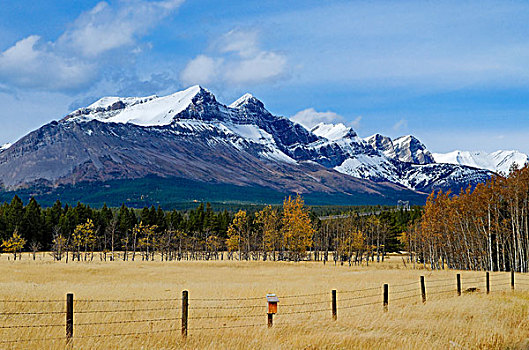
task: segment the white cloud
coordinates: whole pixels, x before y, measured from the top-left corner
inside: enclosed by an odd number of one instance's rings
[[[289,118],[295,122],[300,124],[309,130],[319,123],[328,123],[332,124],[344,122],[345,118],[341,116],[334,112],[329,111],[325,112],[319,112],[312,108],[308,108],[297,113],[293,116]]]
[[[105,2],[100,2],[91,10],[80,15],[69,29],[59,38],[58,43],[72,49],[86,57],[94,57],[115,49],[133,45],[136,41],[138,36],[143,35],[158,22],[167,16],[181,4],[184,0],[176,0],[172,1],[159,1],[155,2],[139,1],[126,1],[122,7],[114,8]]]
[[[362,120],[362,116],[357,117],[351,121],[347,121],[346,118],[336,113],[331,111],[321,112],[316,111],[314,108],[309,108],[298,112],[293,116],[289,119],[303,126],[308,129],[311,129],[315,126],[320,123],[333,124],[341,123],[346,125],[354,129],[358,129]]]
[[[221,53],[226,53],[233,52],[237,54],[242,57],[250,58],[254,56],[259,53],[258,42],[258,37],[256,32],[248,31],[250,32],[245,32],[237,30],[232,30],[222,36],[216,45]]]
[[[353,129],[358,129],[360,125],[361,119],[362,121],[362,116],[359,116],[354,119],[354,120],[349,123],[351,127],[355,128]]]
[[[276,52],[261,49],[257,33],[252,31],[246,32],[237,30],[233,30],[223,35],[213,46],[215,52],[210,56],[200,55],[190,61],[182,72],[181,77],[184,82],[188,84],[203,84],[212,82],[236,85],[249,83],[258,84],[276,79],[284,75],[287,64],[287,60],[285,56]]]
[[[45,42],[37,35],[32,35],[20,40],[0,54],[0,79],[12,88],[20,88],[55,91],[72,92],[94,82],[100,75],[103,62],[100,56],[112,53],[112,61],[115,61],[117,49],[130,48],[127,54],[132,55],[141,52],[135,45],[140,37],[144,35],[162,19],[171,14],[184,0],[151,1],[133,0],[121,2],[114,7],[105,2],[98,3],[94,8],[81,14],[55,42],[51,41]]]
[[[256,56],[236,62],[231,63],[227,66],[227,70],[225,74],[225,79],[234,83],[257,83],[263,81],[267,81],[281,76],[284,72],[286,64],[286,58],[282,55],[271,52],[260,51]]]
[[[408,127],[408,124],[407,120],[403,119],[402,119],[393,125],[393,130],[395,131],[399,131]]]
[[[209,84],[213,80],[214,80],[219,71],[219,69],[222,63],[222,59],[216,59],[203,55],[199,55],[188,63],[184,69],[181,74],[181,78],[184,83],[188,85],[197,84]]]
[[[74,57],[67,57],[56,54],[53,49],[53,44],[47,43],[43,43],[39,36],[33,35],[19,41],[16,44],[0,54],[0,77],[6,81],[18,87],[39,88],[45,88],[53,90],[74,89],[87,84],[94,76],[94,64],[88,62],[84,62]]]

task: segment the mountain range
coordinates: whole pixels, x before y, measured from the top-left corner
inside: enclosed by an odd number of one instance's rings
[[[334,196],[340,196],[340,203],[360,204],[364,202],[392,204],[401,199],[422,202],[428,192],[439,189],[457,191],[461,188],[486,181],[497,168],[476,167],[474,163],[447,160],[441,163],[442,155],[433,154],[417,139],[410,135],[394,139],[379,134],[363,139],[351,128],[341,124],[319,124],[309,130],[285,117],[274,115],[267,110],[262,102],[248,93],[229,105],[221,104],[210,91],[199,86],[194,87],[163,97],[154,96],[125,98],[105,97],[87,107],[77,109],[63,118],[45,125],[0,150],[0,180],[4,193],[33,189],[35,193],[52,192],[58,188],[70,188],[90,183],[101,183],[148,178],[183,180],[212,187],[226,185],[243,192],[258,188],[283,194],[293,193],[325,195],[330,204]],[[126,193],[123,197],[139,196],[139,193]],[[113,198],[119,202],[125,198]]]

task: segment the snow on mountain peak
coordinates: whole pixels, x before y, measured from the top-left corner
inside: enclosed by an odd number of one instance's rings
[[[230,103],[229,108],[241,109],[243,108],[249,110],[249,111],[258,112],[265,110],[265,108],[263,102],[258,99],[251,94],[250,93],[246,93],[238,99],[231,104]]]
[[[142,103],[150,101],[159,97],[155,95],[151,96],[143,97],[116,97],[112,96],[104,97],[98,100],[87,107],[87,109],[95,110],[100,109],[106,109],[116,104],[121,102],[124,106],[132,105],[138,103]]]
[[[246,93],[231,104],[228,106],[231,108],[239,108],[245,104],[252,99],[256,99],[255,98],[252,94],[248,93]]]
[[[12,146],[12,144],[11,143],[7,143],[5,144],[0,146],[0,152],[2,152],[2,151],[6,150]]]
[[[214,101],[214,96],[207,90],[198,85],[195,85],[185,90],[166,96],[161,97],[155,96],[119,98],[121,97],[104,97],[86,108],[81,108],[69,115],[66,119],[81,120],[97,120],[102,122],[123,123],[129,123],[144,126],[162,126],[171,124],[175,115],[183,111],[198,98],[203,98],[207,101],[213,99]]]
[[[327,124],[322,122],[313,127],[310,131],[314,134],[321,137],[325,138],[331,141],[334,141],[346,138],[352,138],[357,136],[356,132],[352,128],[348,127],[342,123],[332,124]]]
[[[398,137],[394,139],[394,142],[409,142],[413,139],[418,141],[414,136],[409,134],[410,135],[406,135]]]
[[[514,162],[520,167],[529,161],[528,155],[514,150],[507,151],[505,150],[501,150],[490,153],[479,151],[463,151],[457,150],[449,153],[434,153],[433,155],[437,163],[443,163],[464,165],[476,168],[486,169],[494,172],[507,174]]]

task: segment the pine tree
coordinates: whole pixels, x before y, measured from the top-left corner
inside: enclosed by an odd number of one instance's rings
[[[16,194],[11,202],[9,206],[7,206],[5,215],[6,219],[6,226],[5,231],[11,233],[15,231],[15,230],[19,231],[23,225],[24,213],[24,209],[22,201]]]
[[[44,217],[42,213],[40,205],[37,202],[32,196],[28,204],[24,209],[23,223],[21,225],[21,234],[27,241],[32,242],[37,242],[43,245],[48,246],[51,239],[49,232],[44,231]]]

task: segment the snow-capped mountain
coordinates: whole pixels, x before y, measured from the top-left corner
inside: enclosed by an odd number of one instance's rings
[[[330,148],[339,147],[345,156],[343,162],[334,166],[334,170],[356,177],[378,181],[390,181],[412,189],[427,192],[439,189],[457,191],[462,187],[486,181],[492,175],[488,171],[471,168],[464,166],[455,166],[451,164],[436,164],[432,155],[420,141],[411,135],[400,137],[394,140],[379,133],[364,139],[359,138],[353,130],[340,124],[333,125],[319,124],[310,131],[328,140],[324,144]],[[340,138],[340,134],[349,136]]]
[[[508,151],[504,150],[500,150],[492,153],[463,151],[456,150],[448,153],[433,153],[433,157],[437,163],[459,164],[476,168],[485,169],[498,173],[507,174],[514,162],[519,168],[529,161],[528,155],[514,150]]]
[[[24,137],[0,154],[0,178],[5,189],[11,189],[36,185],[73,184],[86,181],[104,181],[114,179],[140,178],[151,175],[183,178],[212,183],[225,183],[246,186],[262,186],[278,190],[303,193],[310,192],[343,193],[350,195],[361,193],[377,196],[417,196],[415,191],[428,192],[434,189],[459,188],[485,181],[491,174],[487,171],[451,164],[433,164],[431,155],[420,141],[411,136],[392,140],[379,136],[365,140],[359,137],[354,130],[342,124],[319,124],[310,131],[284,117],[272,115],[257,98],[247,93],[229,105],[220,104],[211,92],[198,85],[171,95],[162,97],[155,96],[127,98],[105,97],[87,107],[78,109],[60,120],[46,125]]]

